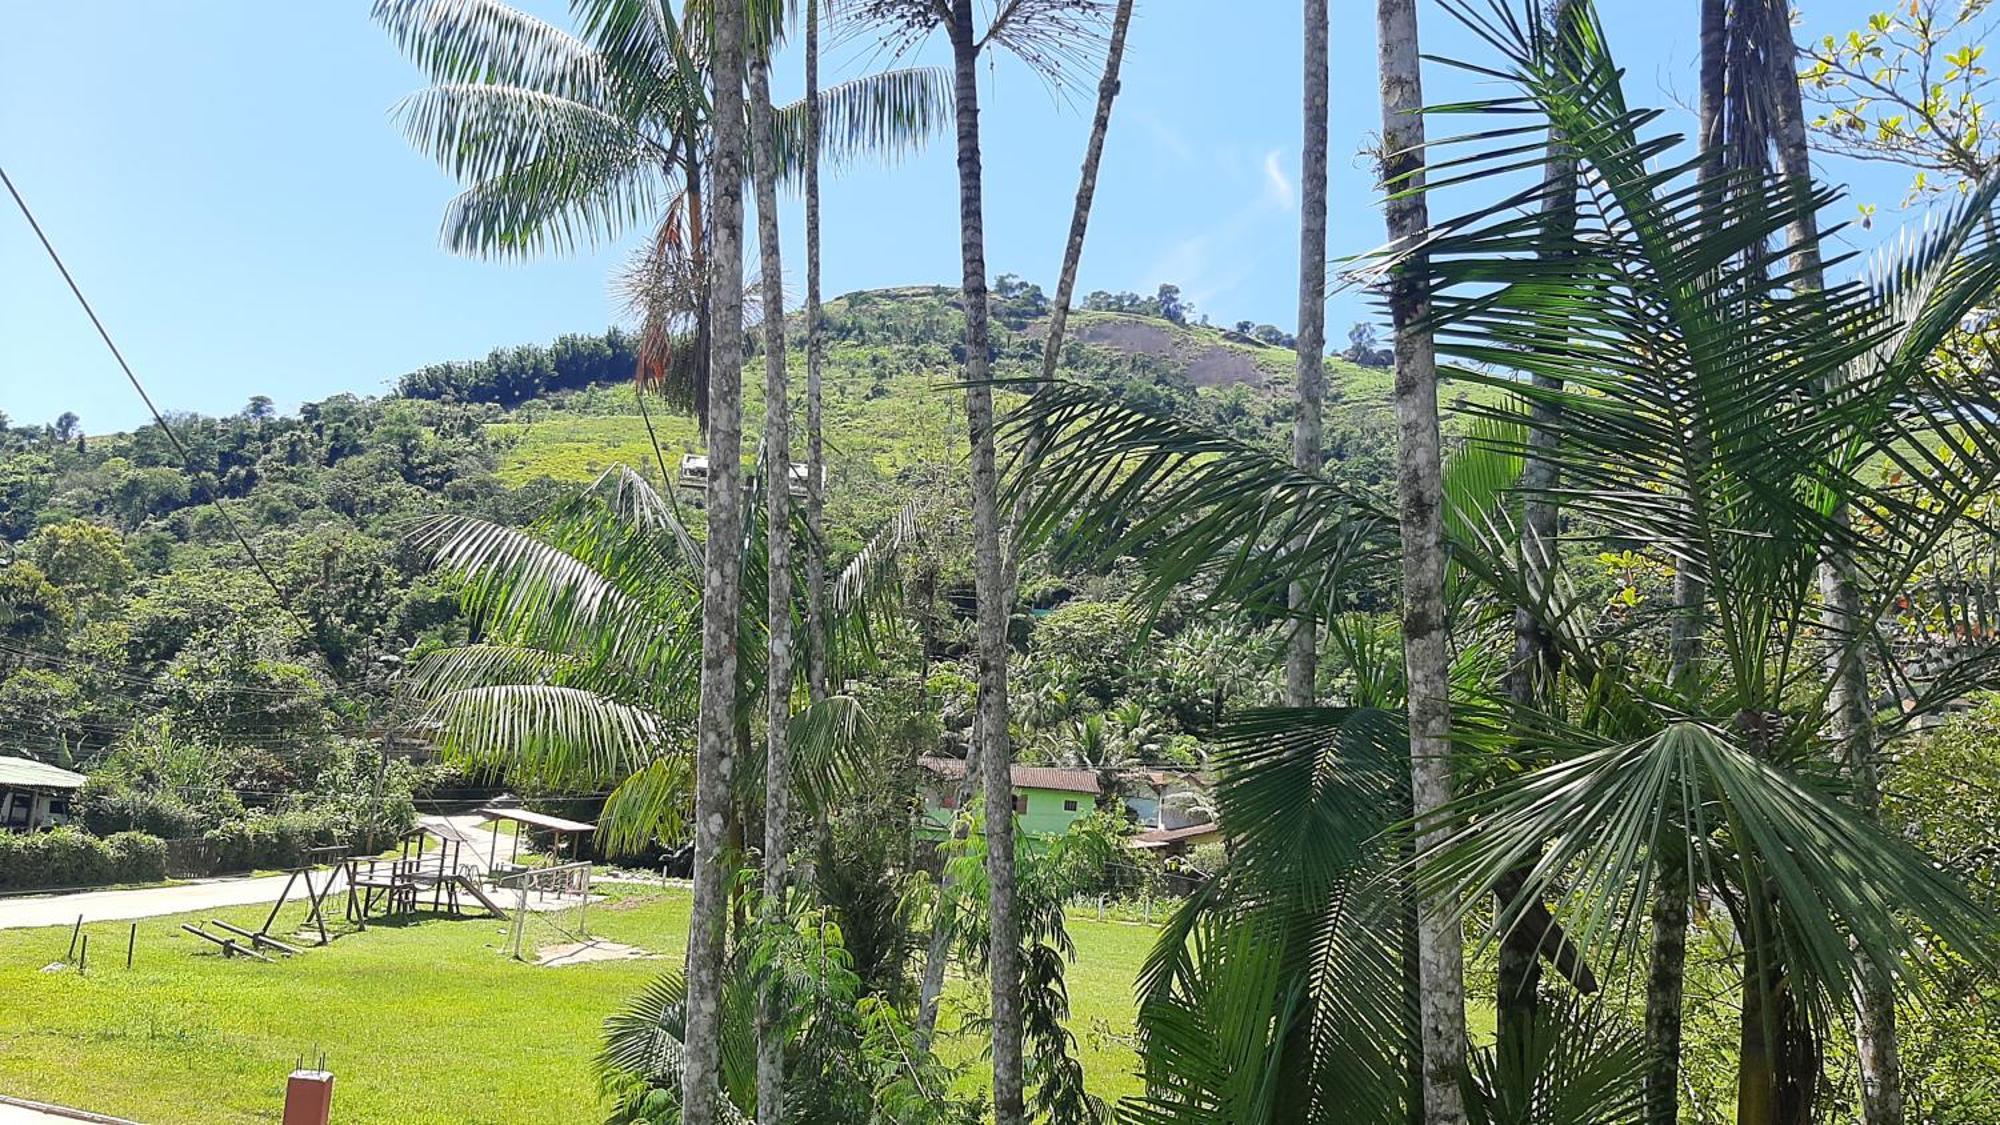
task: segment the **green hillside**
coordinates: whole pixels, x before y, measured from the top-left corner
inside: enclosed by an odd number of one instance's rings
[[[913,287],[848,294],[825,306],[831,339],[825,362],[826,435],[832,480],[873,491],[917,466],[961,459],[964,445],[957,351],[964,324],[955,291]],[[1295,353],[1219,329],[1130,314],[1082,310],[1074,314],[1062,374],[1113,385],[1132,396],[1175,406],[1205,421],[1225,425],[1247,441],[1281,450],[1287,444]],[[655,459],[633,390],[609,385],[525,403],[485,427],[499,455],[496,476],[513,487],[544,477],[567,481],[586,480],[615,464],[642,466],[656,477]],[[1386,482],[1388,443],[1393,443],[1392,375],[1335,358],[1328,363],[1329,454],[1369,482]],[[1025,379],[1038,371],[1047,321],[1043,313],[1024,314],[996,305],[996,377]],[[700,451],[701,438],[693,418],[654,406],[648,408],[670,471],[681,454]],[[753,442],[763,414],[761,357],[745,369],[746,445]],[[801,325],[794,320],[788,364],[795,395],[803,395],[805,369]]]

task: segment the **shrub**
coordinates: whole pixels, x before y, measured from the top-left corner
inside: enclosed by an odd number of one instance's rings
[[[167,839],[180,839],[198,835],[213,821],[176,793],[161,791],[148,792],[133,788],[115,779],[93,777],[83,790],[77,804],[78,818],[89,831],[104,836],[127,831],[135,831]]]
[[[66,826],[33,837],[41,852],[40,866],[45,873],[45,886],[61,887],[96,885],[113,881],[113,868],[110,850],[103,840],[75,828]]]
[[[254,813],[238,820],[226,822],[204,834],[204,838],[215,848],[217,871],[238,871],[262,868],[286,868],[300,866],[309,847],[334,843],[340,834],[333,819],[321,813],[295,811],[275,814]]]
[[[123,832],[105,840],[73,827],[62,827],[46,833],[28,835],[0,834],[0,890],[17,891],[101,885],[111,883],[156,881],[165,877],[166,847],[158,838],[139,832]]]
[[[129,831],[115,834],[105,841],[110,853],[117,882],[154,882],[166,878],[167,847],[162,839],[142,832]]]

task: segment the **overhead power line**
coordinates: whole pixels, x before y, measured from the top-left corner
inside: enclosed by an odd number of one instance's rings
[[[193,474],[193,457],[153,400],[129,364],[4,167],[0,167],[0,179],[107,348],[159,427],[182,460],[184,471]],[[255,550],[241,524],[217,496],[211,495],[210,503],[223,518],[251,564],[278,597],[280,605],[299,627],[303,636],[320,652],[320,656],[336,679],[340,678],[338,667],[327,655],[316,633],[289,603],[288,596]]]

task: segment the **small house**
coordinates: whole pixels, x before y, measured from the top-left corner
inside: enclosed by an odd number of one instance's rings
[[[43,831],[70,822],[72,798],[87,780],[84,775],[31,759],[12,756],[0,756],[0,829],[23,832]]]
[[[1068,829],[1071,824],[1095,811],[1101,789],[1097,774],[1088,770],[1016,765],[1011,768],[1014,809],[1020,831],[1030,835],[1059,835]],[[967,764],[959,759],[927,757],[919,760],[924,772],[923,790],[924,814],[919,830],[934,839],[945,834],[959,805]]]
[[[677,483],[679,487],[697,493],[705,493],[710,481],[710,462],[708,456],[697,454],[684,454],[681,460]],[[795,498],[802,499],[806,497],[810,479],[808,464],[790,461],[788,468],[789,493]],[[824,485],[824,470],[822,470],[822,488]]]

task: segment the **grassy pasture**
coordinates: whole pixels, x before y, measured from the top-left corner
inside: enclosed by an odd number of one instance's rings
[[[662,968],[679,962],[685,939],[687,895],[671,890],[628,894],[588,910],[592,934],[659,952],[661,960],[597,963],[550,969],[517,964],[503,955],[507,926],[493,919],[426,920],[410,925],[376,925],[276,964],[228,960],[177,927],[192,915],[141,920],[134,968],[123,967],[128,922],[85,925],[91,940],[89,976],[38,971],[65,955],[68,927],[0,932],[0,1092],[112,1114],[155,1125],[277,1121],[286,1073],[323,1052],[335,1077],[336,1120],[352,1123],[589,1123],[602,1119],[589,1067],[601,1021]],[[1097,1092],[1112,1097],[1135,1090],[1131,986],[1153,931],[1126,924],[1078,920],[1071,923],[1082,957],[1070,975],[1074,1028]],[[951,1057],[968,1063],[966,1083],[977,1086],[982,1062],[973,1043],[953,1041]],[[213,916],[255,930],[269,908],[256,906],[216,911]],[[304,918],[303,907],[289,907],[278,934]],[[970,1001],[971,986],[959,983],[955,997]]]

